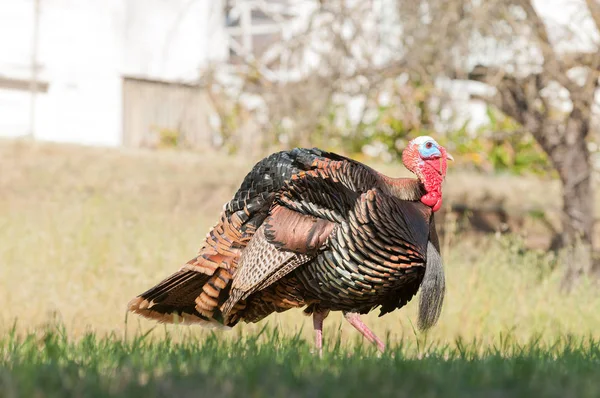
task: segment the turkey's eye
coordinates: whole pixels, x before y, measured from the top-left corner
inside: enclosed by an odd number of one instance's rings
[[[433,143],[431,142],[427,142],[425,145],[427,149],[431,149],[433,145]]]

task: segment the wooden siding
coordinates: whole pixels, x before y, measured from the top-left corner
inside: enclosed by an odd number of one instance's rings
[[[178,146],[198,148],[205,148],[211,145],[212,130],[209,120],[213,110],[205,89],[198,85],[168,82],[130,77],[123,77],[123,145],[130,147],[157,147],[165,144],[165,140],[176,137]]]

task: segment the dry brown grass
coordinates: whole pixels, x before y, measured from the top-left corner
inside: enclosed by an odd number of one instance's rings
[[[19,330],[32,329],[48,321],[55,313],[73,335],[81,335],[87,328],[101,333],[124,332],[124,309],[128,300],[175,270],[195,253],[202,239],[226,202],[256,159],[233,159],[214,154],[133,151],[0,140],[0,298],[3,308],[0,314],[0,329],[7,329],[17,318]],[[520,341],[538,334],[551,338],[564,334],[600,336],[600,295],[594,287],[585,283],[567,297],[558,291],[559,272],[548,273],[540,280],[540,269],[549,268],[551,255],[525,251],[517,239],[491,237],[475,241],[452,235],[449,252],[445,253],[448,290],[445,309],[439,324],[427,338],[449,342],[458,337],[477,338],[485,342],[498,341],[501,334],[510,333]],[[508,192],[511,201],[525,201],[546,206],[559,206],[557,183],[509,177],[484,177],[467,174],[452,174],[445,187],[447,198],[456,197],[468,187],[478,187],[472,194],[476,196],[483,185]],[[365,319],[380,334],[390,333],[391,338],[414,338],[412,323],[416,315],[414,302],[407,308],[382,318],[374,312]],[[284,331],[294,332],[303,326],[306,337],[310,335],[310,322],[296,310],[269,318],[270,325],[280,325]],[[146,330],[154,324],[130,315],[128,330]],[[340,315],[328,318],[326,335],[333,336],[341,323]],[[222,335],[232,337],[264,325],[244,325]],[[381,169],[391,175],[402,174],[401,167],[386,166]],[[199,328],[180,327],[176,333],[202,333]],[[344,323],[343,335],[355,336]]]

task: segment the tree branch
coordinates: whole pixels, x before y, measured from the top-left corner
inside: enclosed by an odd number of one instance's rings
[[[531,3],[531,0],[515,0],[515,3],[519,5],[525,12],[537,39],[538,44],[544,59],[544,73],[560,84],[569,91],[575,88],[574,83],[570,80],[566,74],[566,69],[557,55],[550,41],[546,25]]]
[[[591,16],[599,33],[600,33],[600,4],[595,0],[586,0],[586,3],[589,10]]]
[[[556,60],[556,55],[550,42],[546,26],[542,19],[533,6],[530,0],[515,0],[515,3],[519,5],[525,12],[528,18],[531,22],[531,27],[533,28],[546,62],[548,61],[552,62]]]
[[[600,72],[600,66],[597,61],[598,56],[598,52],[574,52],[570,53],[563,54],[563,63],[567,69],[570,69],[578,67],[583,67],[591,69]]]

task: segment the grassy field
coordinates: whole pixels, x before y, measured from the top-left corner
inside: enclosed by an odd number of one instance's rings
[[[395,346],[379,358],[371,348],[360,346],[350,349],[339,342],[328,350],[322,359],[312,355],[308,344],[300,336],[283,338],[273,333],[259,337],[249,336],[227,342],[214,335],[201,339],[191,338],[177,344],[167,337],[153,342],[138,338],[128,342],[112,337],[99,338],[89,334],[74,342],[65,337],[65,331],[58,329],[19,338],[12,334],[0,340],[0,396],[7,397],[194,397],[198,396],[221,397],[361,397],[368,396],[411,397],[596,397],[600,396],[600,345],[596,342],[561,339],[550,345],[535,343],[519,345],[509,340],[483,350],[475,343],[458,342],[447,345],[436,345],[423,349],[410,345]]]
[[[371,313],[364,319],[380,336],[387,336],[391,351],[379,359],[336,314],[328,318],[324,328],[328,353],[322,362],[310,355],[311,322],[295,310],[257,324],[241,325],[230,332],[208,332],[196,327],[162,327],[130,315],[125,323],[125,304],[133,297],[172,272],[194,255],[205,235],[255,159],[228,158],[215,154],[131,151],[0,140],[0,326],[0,396],[104,396],[108,395],[189,396],[205,392],[220,396],[348,396],[379,392],[383,395],[464,396],[599,396],[600,295],[596,286],[585,281],[569,294],[559,292],[560,271],[551,271],[554,259],[551,254],[526,250],[520,237],[512,236],[477,238],[447,235],[443,244],[448,290],[444,311],[438,325],[426,335],[415,333],[416,304],[381,318]],[[486,191],[502,190],[508,204],[522,201],[546,208],[560,207],[557,182],[504,176],[488,177],[454,172],[444,188],[447,201],[465,194],[481,199]],[[399,166],[378,167],[390,175],[404,174]]]

